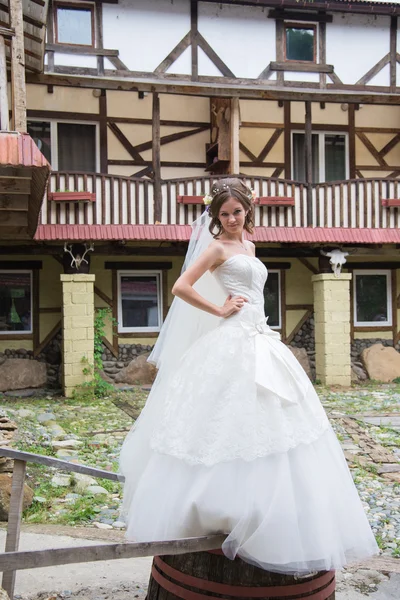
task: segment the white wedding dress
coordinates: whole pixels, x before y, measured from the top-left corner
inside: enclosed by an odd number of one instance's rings
[[[197,340],[185,354],[166,386],[157,377],[143,412],[123,445],[120,464],[125,477],[124,508],[127,520],[127,539],[133,541],[157,541],[199,536],[219,532],[229,534],[221,549],[229,558],[240,557],[267,570],[298,573],[339,568],[350,562],[379,552],[339,444],[309,378],[291,352],[265,322],[263,290],[267,276],[266,268],[257,258],[240,254],[231,257],[213,272],[227,294],[244,296],[249,300],[240,312],[220,322],[218,326]]]

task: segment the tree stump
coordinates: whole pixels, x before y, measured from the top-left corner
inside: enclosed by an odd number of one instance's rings
[[[270,572],[250,565],[238,558],[233,561],[226,558],[221,551],[211,551],[176,555],[160,556],[154,557],[147,596],[147,600],[203,600],[207,597],[232,600],[240,598],[271,600],[335,600],[335,571],[321,572],[308,576],[298,578],[294,576]]]

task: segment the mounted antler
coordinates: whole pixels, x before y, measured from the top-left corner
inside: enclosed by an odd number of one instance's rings
[[[94,246],[93,242],[89,247],[85,242],[84,247],[85,249],[81,257],[78,253],[75,257],[73,254],[73,245],[65,243],[64,246],[64,251],[70,254],[72,258],[70,266],[79,270],[83,261],[88,265],[88,261],[85,259],[85,255],[89,252],[94,250]]]

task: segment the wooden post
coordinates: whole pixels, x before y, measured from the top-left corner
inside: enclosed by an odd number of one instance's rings
[[[306,173],[307,195],[307,225],[311,227],[313,218],[312,209],[312,130],[311,107],[311,102],[306,100],[305,105],[305,161]]]
[[[291,166],[291,105],[290,101],[284,101],[284,107],[283,105],[284,113],[284,166],[285,164],[284,173],[285,179],[292,179]]]
[[[232,98],[231,101],[231,152],[230,173],[235,174],[239,174],[240,170],[239,146],[240,128],[240,109],[239,98]]]
[[[153,93],[152,120],[152,160],[154,183],[154,222],[158,221],[161,222],[162,214],[161,180],[161,168],[160,145],[160,101],[158,93]]]
[[[5,552],[12,552],[17,551],[19,547],[20,529],[22,518],[23,497],[26,468],[26,462],[19,460],[15,460],[13,472],[8,523],[5,548]],[[2,586],[4,590],[8,593],[10,600],[13,600],[16,571],[7,571],[3,573]]]
[[[99,98],[99,113],[100,119],[99,126],[100,148],[100,169],[101,173],[108,174],[108,139],[107,134],[108,130],[107,125],[107,103],[106,90],[101,90],[101,94]]]
[[[102,2],[95,2],[95,18],[96,40],[96,48],[103,49],[103,19]],[[104,56],[97,56],[97,70],[99,76],[104,76]]]
[[[397,62],[397,20],[398,20],[397,16],[392,16],[390,26],[390,88],[391,92],[395,92],[397,83],[396,84]]]
[[[198,16],[198,0],[191,0],[191,44],[192,80],[194,81],[198,80]]]
[[[11,41],[11,77],[12,99],[12,129],[16,131],[24,133],[27,131],[26,112],[26,96],[25,73],[24,33],[23,30],[23,15],[22,0],[9,0],[9,10],[10,28],[14,29],[15,33]]]
[[[5,44],[4,37],[0,34],[0,130],[5,130],[6,132],[9,128],[9,110],[8,105],[7,82],[7,70],[5,48]]]
[[[348,106],[348,116],[349,138],[349,171],[350,179],[356,179],[356,154],[355,131],[355,106],[352,102]]]

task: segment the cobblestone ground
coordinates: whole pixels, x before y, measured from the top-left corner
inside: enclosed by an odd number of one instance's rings
[[[381,550],[382,558],[400,557],[400,386],[392,384],[379,386],[370,384],[345,390],[328,389],[318,386],[317,390],[335,431],[341,443],[354,480]],[[111,398],[87,402],[50,396],[26,398],[9,398],[0,395],[0,411],[14,420],[18,426],[18,434],[12,445],[22,450],[44,454],[113,471],[117,471],[117,459],[122,441],[144,405],[148,391],[134,387]],[[45,523],[103,529],[123,529],[123,524],[119,519],[121,488],[119,484],[105,480],[91,480],[35,466],[28,466],[28,482],[35,490],[34,504],[24,512],[24,523]],[[143,591],[132,588],[128,597],[141,597]],[[106,598],[109,591],[103,593],[99,591],[97,598]],[[77,599],[86,598],[84,589]],[[116,593],[108,597],[118,600]]]

